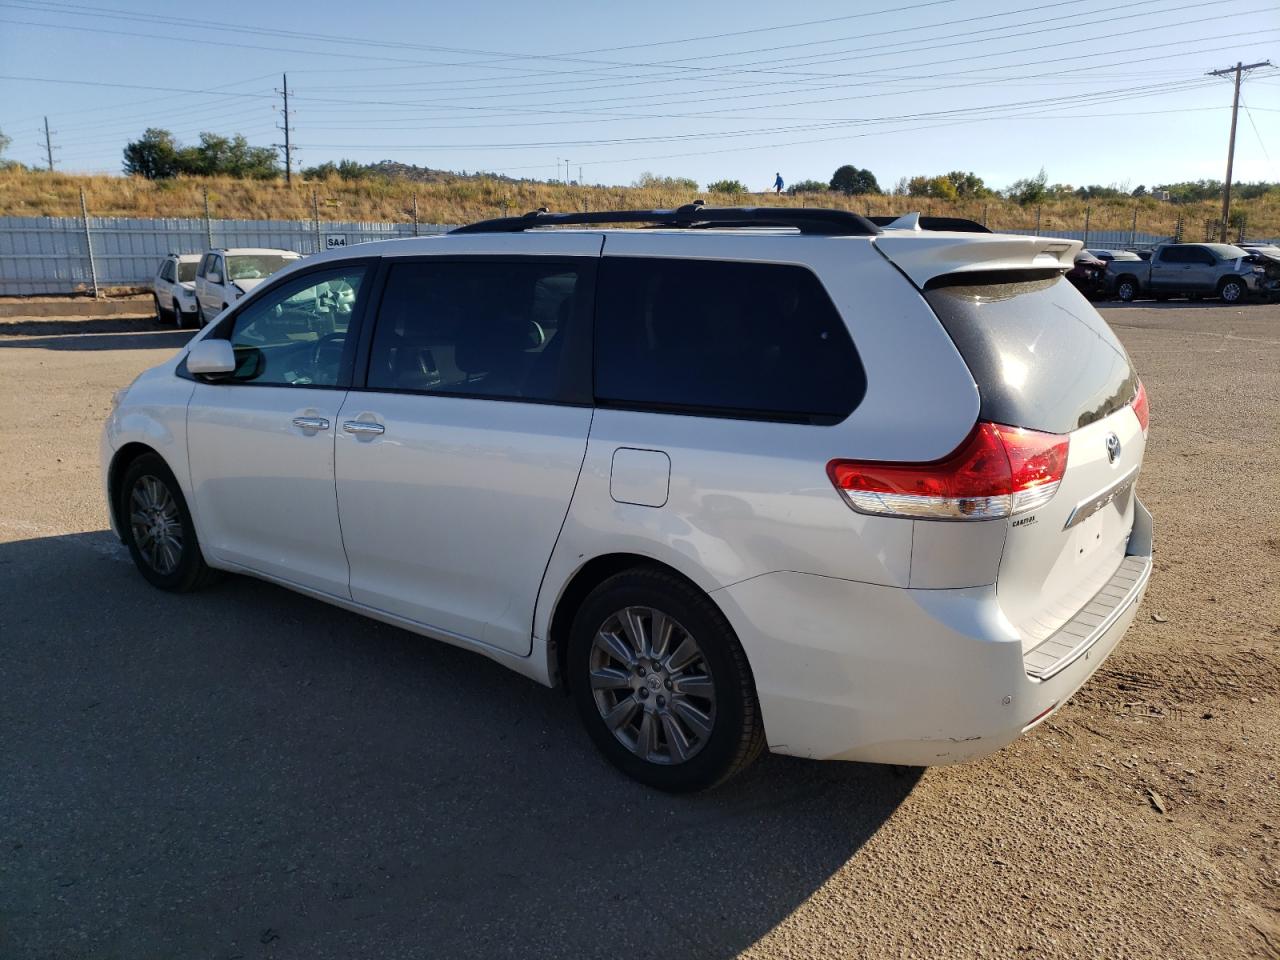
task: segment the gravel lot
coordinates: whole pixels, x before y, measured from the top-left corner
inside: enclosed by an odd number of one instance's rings
[[[970,766],[914,771],[769,758],[724,790],[693,798],[669,798],[626,782],[597,758],[566,700],[478,658],[241,577],[184,598],[149,589],[106,530],[96,442],[112,391],[180,345],[185,334],[121,320],[0,325],[0,758],[0,957],[18,958],[683,957],[1280,957],[1280,508],[1280,307],[1167,304],[1104,309],[1136,361],[1152,396],[1152,435],[1140,491],[1157,519],[1157,571],[1140,617],[1111,660],[1058,716],[995,757]]]

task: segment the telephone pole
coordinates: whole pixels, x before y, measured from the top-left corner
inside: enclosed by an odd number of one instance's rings
[[[44,125],[45,145],[48,171],[52,172],[54,168],[53,153],[53,149],[51,143],[51,135],[47,115],[44,118]]]
[[[1226,243],[1228,237],[1233,163],[1242,76],[1245,72],[1261,67],[1272,67],[1271,61],[1267,60],[1246,65],[1238,61],[1234,67],[1211,71],[1207,75],[1220,77],[1234,74],[1234,93],[1229,142],[1226,172],[1224,184],[1222,212],[1220,226],[1220,243]]]
[[[286,184],[291,186],[292,178],[292,160],[291,129],[289,102],[289,93],[286,74],[282,74],[283,85],[281,91],[283,99],[283,120],[284,144],[275,144],[277,148],[283,150],[286,172]]]

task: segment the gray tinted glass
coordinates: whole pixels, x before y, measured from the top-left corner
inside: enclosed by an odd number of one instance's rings
[[[952,338],[973,375],[981,397],[981,418],[993,422],[1063,434],[1105,417],[1131,400],[1137,383],[1126,352],[1100,315],[1068,281],[1057,276],[1047,279],[992,281],[988,277],[927,290],[925,296]]]

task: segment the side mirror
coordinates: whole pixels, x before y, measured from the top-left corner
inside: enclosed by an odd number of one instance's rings
[[[221,339],[203,339],[193,345],[187,355],[187,369],[192,375],[211,376],[232,374],[237,369],[237,362],[231,342]]]
[[[214,284],[221,284],[223,281],[221,274],[216,271],[211,271],[206,276],[207,281]]]

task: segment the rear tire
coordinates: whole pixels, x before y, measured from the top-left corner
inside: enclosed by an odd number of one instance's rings
[[[574,618],[567,657],[569,687],[586,730],[605,757],[620,770],[642,783],[668,792],[690,792],[714,787],[751,764],[765,747],[764,730],[751,671],[741,646],[723,614],[703,592],[673,573],[656,567],[636,567],[609,578],[588,595]]]
[[[157,323],[163,324],[168,321],[168,314],[163,308],[157,294],[153,294],[153,300]]]
[[[1120,279],[1117,284],[1116,291],[1117,298],[1123,302],[1131,302],[1136,299],[1138,291],[1137,282],[1132,278],[1126,277]]]
[[[207,566],[200,549],[192,519],[176,479],[162,458],[155,454],[144,454],[133,461],[125,471],[115,495],[123,538],[140,573],[155,587],[172,592],[188,592],[215,580],[217,573]]]
[[[1219,297],[1225,303],[1233,304],[1238,303],[1244,300],[1247,294],[1247,290],[1244,283],[1237,279],[1227,279],[1222,282],[1219,288]]]

